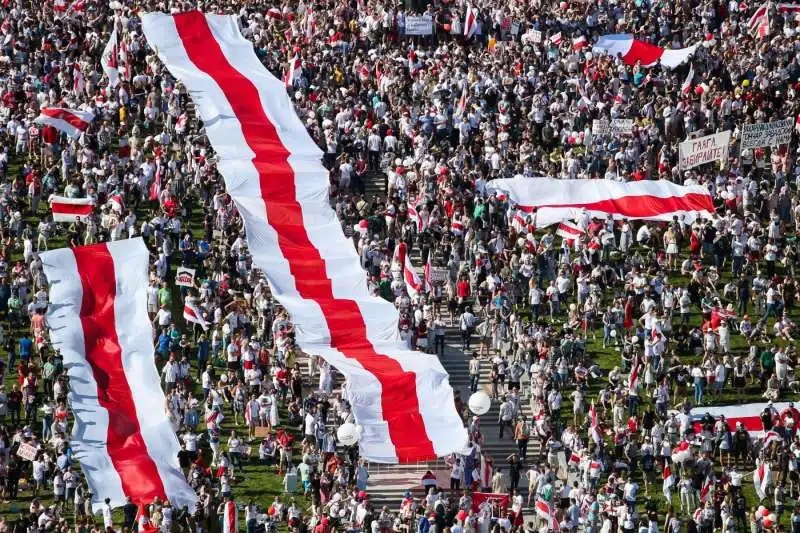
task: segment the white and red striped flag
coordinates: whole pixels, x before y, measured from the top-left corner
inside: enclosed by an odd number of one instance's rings
[[[51,126],[73,138],[79,137],[81,133],[85,132],[94,118],[93,112],[88,111],[76,110],[64,108],[52,107],[43,107],[40,111],[40,115],[33,121],[38,124]]]
[[[49,200],[50,202],[53,220],[55,222],[74,222],[77,220],[84,221],[92,214],[95,204],[94,200],[90,198],[70,198],[52,195]]]
[[[519,176],[509,179],[496,179],[487,183],[489,194],[505,193],[521,210],[528,212],[536,211],[536,224],[541,228],[580,216],[584,209],[590,216],[604,220],[609,215],[618,220],[623,218],[666,221],[671,222],[674,215],[688,224],[700,217],[711,219],[717,215],[708,188],[700,185],[681,186],[665,180],[630,182],[616,182],[611,180],[532,178]]]
[[[412,205],[410,201],[407,204],[407,210],[408,216],[411,221],[415,223],[417,233],[421,233],[425,228],[425,224],[423,219],[420,213],[420,207],[422,204],[421,200],[417,205]]]
[[[367,460],[386,463],[423,461],[465,449],[468,435],[453,403],[453,392],[440,361],[407,349],[397,335],[398,312],[391,303],[369,294],[358,257],[329,204],[318,200],[326,196],[329,185],[328,173],[320,161],[322,154],[298,117],[282,83],[264,68],[249,42],[242,36],[235,16],[207,15],[195,10],[177,14],[149,13],[141,16],[145,36],[168,70],[187,87],[194,99],[197,111],[206,124],[206,133],[219,158],[219,169],[237,206],[249,206],[240,210],[247,230],[246,236],[254,264],[265,272],[279,302],[287,309],[297,327],[297,343],[304,351],[317,353],[344,374],[355,421],[363,428],[359,454]]]
[[[455,116],[459,118],[463,117],[466,110],[467,101],[468,97],[468,90],[466,84],[463,89],[456,108],[454,114]]]
[[[690,93],[695,74],[694,72],[693,63],[690,63],[690,68],[686,78],[682,84],[681,89],[682,94],[688,94]]]
[[[128,500],[135,504],[149,504],[156,498],[167,499],[178,508],[185,506],[194,507],[196,494],[187,483],[178,461],[179,443],[163,408],[165,401],[153,355],[152,326],[146,310],[149,265],[147,248],[140,238],[93,245],[59,249],[42,253],[41,258],[50,291],[47,317],[53,346],[62,354],[70,381],[70,397],[76,428],[71,442],[91,489],[93,510],[98,513],[107,497],[113,507],[124,506]]]
[[[112,32],[101,57],[101,62],[102,68],[109,80],[109,87],[116,87],[119,82],[119,50],[117,30],[116,25]]]
[[[577,52],[584,48],[584,47],[588,46],[589,42],[585,36],[581,35],[573,40],[572,45],[573,51]]]
[[[674,68],[690,59],[697,49],[697,44],[679,49],[666,49],[650,43],[636,39],[630,34],[611,34],[601,36],[593,46],[593,51],[606,53],[609,57],[614,58],[621,56],[624,63],[628,65],[640,65],[646,67],[654,66],[658,64],[667,68]]]
[[[670,465],[667,462],[663,470],[663,480],[662,491],[668,503],[671,501],[671,491],[673,484],[674,486],[675,478],[671,471]]]
[[[699,498],[701,502],[705,502],[709,500],[712,496],[714,487],[713,480],[710,476],[707,476],[704,481],[700,489]]]
[[[68,8],[68,4],[67,0],[53,0],[52,8],[55,12],[59,13],[60,12],[66,12]]]
[[[120,214],[124,212],[124,200],[121,194],[113,194],[109,196],[107,204],[110,205],[111,209],[116,212]]]
[[[80,97],[84,92],[86,87],[86,83],[84,75],[80,67],[79,63],[75,62],[73,65],[72,73],[73,77],[73,92],[76,97]]]
[[[557,46],[560,45],[563,39],[562,33],[560,31],[555,34],[551,36],[549,40],[552,44]]]
[[[231,499],[224,503],[223,522],[223,526],[222,533],[238,533],[238,514],[235,502]]]
[[[466,7],[464,25],[464,32],[463,34],[466,39],[470,39],[474,35],[477,30],[477,11],[473,7],[471,3],[468,3]]]
[[[628,389],[631,391],[634,391],[638,385],[639,367],[641,366],[634,361],[633,367],[629,375]]]
[[[767,497],[767,491],[771,482],[771,469],[768,462],[764,461],[758,465],[753,474],[753,480],[755,491],[759,499],[762,500]]]
[[[560,236],[564,239],[571,242],[585,234],[585,231],[581,229],[577,224],[571,223],[567,221],[563,221],[558,224],[556,235]]]
[[[301,62],[297,54],[293,54],[288,63],[286,71],[284,75],[284,82],[287,87],[292,87],[297,80],[299,80],[302,74],[301,66]]]
[[[187,322],[200,325],[205,332],[208,328],[208,324],[204,318],[203,319],[202,313],[198,307],[192,303],[188,301],[184,303],[183,316],[184,320]]]
[[[548,531],[559,531],[560,528],[553,511],[549,503],[538,498],[535,505],[536,514],[543,519],[548,521]]]
[[[138,510],[136,518],[136,522],[138,526],[138,533],[154,533],[160,530],[159,528],[152,523],[150,516],[149,505],[143,503],[139,503]]]

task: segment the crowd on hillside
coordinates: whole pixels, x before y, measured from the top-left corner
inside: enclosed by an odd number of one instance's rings
[[[0,4],[0,339],[6,359],[0,361],[0,532],[220,531],[223,504],[233,498],[247,533],[285,528],[296,532],[465,533],[553,531],[624,532],[800,531],[799,412],[789,403],[799,393],[796,323],[800,165],[795,144],[740,151],[734,141],[726,161],[679,172],[677,143],[686,138],[731,129],[736,140],[744,124],[800,117],[800,21],[769,2],[765,36],[753,36],[749,22],[757,3],[711,0],[474,2],[476,30],[465,38],[465,2],[287,1],[5,1]],[[301,60],[287,90],[298,114],[322,149],[330,177],[330,200],[361,258],[371,290],[399,307],[401,335],[413,349],[437,353],[460,348],[470,373],[470,387],[460,397],[484,390],[498,406],[499,438],[514,439],[519,452],[505,459],[481,450],[488,436],[462,400],[457,405],[471,436],[464,454],[447,458],[450,486],[411,491],[392,507],[375,507],[369,498],[369,465],[336,439],[338,425],[354,421],[334,367],[295,346],[292,319],[274,302],[263,274],[252,267],[244,229],[185,88],[168,74],[144,39],[138,13],[195,9],[238,15],[242,31],[267,69],[282,79],[294,54]],[[142,236],[153,253],[147,306],[153,321],[155,357],[166,395],[165,408],[181,444],[180,464],[200,498],[196,509],[174,509],[167,500],[91,515],[92,496],[70,445],[69,384],[61,355],[49,345],[46,316],[48,286],[37,253],[58,246],[80,245]],[[535,215],[515,224],[508,200],[486,193],[489,180],[517,175],[622,181],[666,179],[709,187],[718,216],[690,224],[577,218],[583,236],[570,241],[536,225]],[[672,70],[635,65],[592,51],[592,40],[610,33],[626,33],[670,49],[700,44],[689,63]],[[391,262],[396,244],[404,242],[418,267],[430,262],[438,277],[424,294],[411,298]],[[77,139],[33,122],[43,105],[91,110],[97,118]],[[84,223],[54,223],[47,202],[51,195],[96,199],[97,211]],[[121,85],[110,88],[99,58],[115,26],[121,41]],[[764,402],[748,424],[702,414],[708,405]],[[634,119],[631,135],[593,135],[593,120]],[[210,323],[207,331],[178,317],[183,301],[194,303]],[[284,484],[282,494],[265,496],[247,478],[268,475]],[[430,14],[432,35],[406,35],[407,17]],[[197,286],[177,289],[173,277],[176,266],[197,268]],[[474,493],[508,494],[508,504],[479,502]],[[366,196],[366,185],[384,177],[386,194]],[[462,346],[444,346],[447,329],[460,331]],[[772,472],[754,495],[753,478]]]

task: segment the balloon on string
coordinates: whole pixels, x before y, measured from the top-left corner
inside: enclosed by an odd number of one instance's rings
[[[342,445],[349,446],[354,445],[358,439],[358,431],[356,425],[351,423],[345,423],[340,426],[337,431],[337,438]]]
[[[614,338],[617,336],[617,331],[614,329],[612,329],[609,334],[610,334],[611,337]]]
[[[478,391],[471,395],[468,401],[468,407],[472,413],[479,416],[487,413],[491,407],[491,399],[488,394],[482,391]]]

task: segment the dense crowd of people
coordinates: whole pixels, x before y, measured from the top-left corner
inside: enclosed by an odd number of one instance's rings
[[[798,394],[796,323],[800,164],[794,144],[740,151],[735,141],[724,163],[679,171],[677,143],[689,137],[731,129],[735,139],[745,124],[800,116],[797,19],[769,3],[766,37],[753,36],[748,21],[758,5],[735,1],[517,2],[475,1],[477,31],[466,39],[464,2],[288,1],[39,2],[3,1],[0,60],[0,312],[5,360],[0,360],[0,495],[4,502],[3,531],[219,531],[223,503],[234,498],[248,533],[264,530],[442,533],[564,530],[593,532],[800,531],[798,410],[782,406]],[[302,61],[286,90],[330,169],[330,200],[357,249],[371,290],[399,307],[401,334],[412,349],[443,354],[447,329],[457,330],[471,382],[461,397],[482,390],[498,405],[499,438],[513,438],[519,452],[505,459],[482,451],[490,424],[458,402],[472,441],[464,454],[447,458],[451,489],[425,484],[392,507],[374,508],[369,498],[368,469],[355,447],[338,444],[336,428],[353,419],[334,367],[295,345],[292,320],[273,299],[263,273],[253,267],[243,226],[215,165],[216,160],[186,90],[166,72],[142,34],[138,13],[195,9],[238,15],[242,31],[267,69],[282,79],[294,54]],[[55,246],[78,246],[136,236],[144,238],[153,253],[147,306],[153,321],[155,357],[166,395],[165,408],[181,443],[180,464],[200,500],[195,509],[174,509],[167,500],[92,516],[90,492],[70,445],[69,381],[60,354],[47,342],[47,285],[37,253]],[[714,220],[663,223],[578,217],[583,236],[569,240],[536,225],[535,214],[518,224],[508,200],[486,193],[489,180],[516,175],[623,181],[664,179],[709,187],[718,213]],[[667,48],[700,44],[689,63],[673,70],[635,65],[593,52],[591,42],[599,35],[625,32]],[[429,262],[443,277],[412,299],[391,263],[396,244],[404,242],[418,267]],[[41,106],[90,109],[97,119],[75,139],[33,122]],[[46,200],[52,195],[95,198],[97,210],[85,223],[53,223]],[[755,428],[700,414],[706,405],[767,401]],[[276,498],[240,497],[238,487],[257,472],[280,478],[286,493]],[[99,58],[115,26],[121,41],[121,85],[109,88]],[[632,135],[593,135],[593,120],[634,119]],[[432,35],[406,35],[406,19],[416,13],[432,17]],[[198,269],[195,288],[174,286],[177,265]],[[179,317],[184,300],[202,310],[208,330]],[[760,495],[749,488],[758,465],[769,465],[773,475]],[[496,503],[473,503],[474,492],[508,493],[508,508]],[[367,196],[366,185],[385,176],[386,194]]]

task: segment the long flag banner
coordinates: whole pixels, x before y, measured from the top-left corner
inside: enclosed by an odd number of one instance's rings
[[[569,219],[575,219],[585,210],[593,217],[604,219],[610,214],[615,220],[621,218],[667,221],[672,221],[674,216],[682,217],[689,224],[699,217],[711,218],[714,211],[711,196],[707,188],[700,186],[680,186],[666,180],[630,182],[622,183],[609,180],[564,180],[548,178],[529,178],[518,176],[514,178],[494,180],[488,183],[488,191],[500,195],[505,195],[521,209],[528,212],[536,212],[536,227],[545,227]]]
[[[49,199],[54,222],[74,222],[77,220],[84,221],[92,214],[95,204],[94,200],[90,198],[69,198],[52,195]]]
[[[76,138],[89,127],[94,118],[93,112],[54,107],[45,107],[40,110],[40,115],[33,121],[38,124],[45,125],[49,125],[65,133],[71,137]]]
[[[148,251],[141,238],[80,247],[60,249],[42,253],[41,257],[50,288],[47,316],[53,346],[63,355],[70,380],[69,398],[75,417],[72,446],[90,485],[93,511],[101,510],[105,498],[109,498],[113,508],[125,505],[128,497],[135,504],[150,504],[155,498],[168,499],[177,509],[187,505],[193,509],[197,497],[187,483],[178,463],[179,443],[164,412],[165,398],[154,362],[151,325],[146,308],[148,280]]]
[[[601,36],[592,47],[594,52],[604,52],[613,57],[621,56],[625,64],[634,66],[638,63],[646,67],[654,66],[658,64],[667,68],[674,68],[688,61],[695,52],[697,45],[679,49],[666,49],[634,38],[628,34],[613,34]]]
[[[787,14],[787,13],[800,14],[800,4],[778,3],[765,2],[758,7],[752,16],[748,23],[749,30],[753,37],[766,37],[768,30],[768,16],[770,7],[773,7],[777,12]]]
[[[436,357],[405,349],[397,330],[398,314],[393,305],[368,293],[365,275],[351,241],[347,240],[328,201],[328,173],[320,163],[322,154],[295,113],[282,82],[267,72],[253,51],[253,45],[241,35],[235,16],[209,15],[196,11],[170,15],[150,12],[142,17],[145,36],[169,71],[189,89],[206,127],[207,134],[219,157],[218,167],[247,227],[247,240],[256,265],[263,270],[277,299],[288,310],[297,329],[297,342],[304,351],[322,356],[347,377],[346,394],[360,428],[360,455],[373,462],[417,462],[463,450],[468,438],[453,403],[453,394],[447,374]]]

